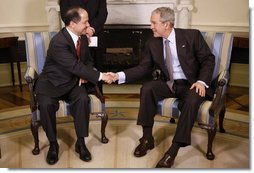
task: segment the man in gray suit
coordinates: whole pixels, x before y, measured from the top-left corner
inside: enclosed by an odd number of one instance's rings
[[[74,124],[77,137],[77,141],[75,147],[75,151],[80,154],[80,159],[86,161],[91,161],[91,155],[85,144],[84,137],[88,137],[89,113],[89,96],[88,98],[89,91],[97,82],[102,80],[108,83],[112,82],[109,76],[104,73],[94,70],[92,58],[89,51],[88,44],[88,40],[86,36],[82,35],[89,26],[87,12],[83,8],[77,7],[72,7],[66,12],[64,22],[66,26],[51,39],[47,53],[47,55],[43,70],[36,83],[35,88],[39,106],[41,123],[44,130],[50,143],[50,145],[46,160],[48,164],[55,164],[58,160],[58,155],[59,147],[57,142],[56,129],[56,112],[59,107],[59,100],[64,100],[70,104],[70,110],[74,120]]]
[[[211,52],[200,31],[192,29],[180,29],[174,28],[174,11],[167,7],[163,7],[153,10],[151,17],[151,28],[153,32],[153,37],[147,42],[143,58],[138,66],[126,70],[115,74],[111,73],[114,77],[114,81],[118,80],[118,83],[132,82],[141,78],[152,72],[155,69],[160,72],[158,79],[144,83],[141,89],[140,96],[140,106],[138,115],[137,124],[142,126],[143,131],[143,135],[140,139],[140,143],[135,149],[134,154],[137,158],[146,155],[147,151],[154,148],[154,139],[152,134],[152,130],[154,123],[154,117],[157,111],[157,102],[168,97],[177,97],[181,99],[178,107],[181,111],[181,115],[179,119],[174,137],[171,145],[168,150],[157,164],[156,168],[170,168],[173,164],[179,148],[187,146],[191,144],[191,131],[197,116],[199,107],[204,100],[209,99],[213,96],[214,89],[211,85],[212,76],[215,64],[215,57]],[[171,57],[171,63],[168,62],[166,57]]]

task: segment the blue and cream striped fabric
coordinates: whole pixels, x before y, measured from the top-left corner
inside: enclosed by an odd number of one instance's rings
[[[47,51],[50,40],[56,33],[57,32],[28,32],[26,33],[25,34],[26,51],[27,55],[27,66],[34,68],[34,70],[38,73],[36,74],[40,74],[42,71],[46,56],[46,51]]]
[[[26,32],[25,35],[25,40],[27,59],[27,70],[25,76],[25,77],[30,76],[33,80],[36,73],[38,76],[42,71],[45,61],[46,55],[50,40],[57,32]],[[97,97],[93,95],[89,95],[90,99],[90,103],[89,105],[91,114],[92,113],[97,113],[104,112],[105,110],[105,104],[100,102],[100,101]],[[57,116],[66,116],[70,115],[70,113],[69,104],[65,102],[61,101],[60,102],[60,106],[58,111],[57,112]],[[40,119],[40,114],[39,110],[34,111],[36,112],[32,112],[32,120],[35,121]]]
[[[215,56],[216,62],[214,71],[213,75],[213,79],[217,79],[215,78],[219,76],[219,80],[221,76],[227,75],[229,67],[231,55],[233,41],[233,37],[232,33],[212,32],[202,32],[202,34],[212,52]],[[174,98],[168,98],[158,102],[158,106],[157,113],[163,116],[169,117],[178,118],[180,114],[180,112],[177,107],[178,103],[178,99]],[[197,115],[197,120],[198,124],[202,127],[209,128],[214,122],[214,117],[209,115],[209,109],[212,103],[212,101],[205,101],[200,107],[198,117]]]

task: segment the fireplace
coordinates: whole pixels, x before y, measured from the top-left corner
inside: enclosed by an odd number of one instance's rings
[[[126,69],[137,65],[142,58],[142,54],[146,40],[152,35],[152,31],[150,29],[150,17],[151,13],[154,9],[162,6],[166,6],[170,7],[175,10],[175,27],[185,28],[189,28],[189,24],[191,19],[191,12],[193,9],[192,0],[123,0],[107,0],[108,15],[105,27],[104,34],[105,42],[106,46],[104,62],[105,71],[114,71],[114,72]],[[60,2],[57,0],[47,0],[46,9],[48,16],[49,27],[49,31],[58,31],[61,27],[61,20],[59,14],[60,9],[58,3]]]
[[[123,70],[134,66],[138,64],[142,58],[143,53],[145,45],[145,41],[146,42],[148,38],[152,36],[152,32],[149,26],[133,25],[106,25],[104,31],[104,36],[106,48],[105,53],[104,63],[104,67],[105,71],[111,71],[115,72]]]

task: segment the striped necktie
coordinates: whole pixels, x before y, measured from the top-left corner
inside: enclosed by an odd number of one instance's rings
[[[169,75],[170,79],[171,80],[167,81],[167,84],[172,92],[175,93],[175,91],[173,87],[174,83],[173,74],[173,62],[171,53],[169,45],[170,40],[169,42],[169,40],[165,40],[165,45],[164,43],[165,48],[166,60],[166,65]]]
[[[80,57],[81,53],[80,55],[81,51],[80,47],[81,45],[81,38],[79,37],[77,41],[76,49],[78,60],[80,60]]]

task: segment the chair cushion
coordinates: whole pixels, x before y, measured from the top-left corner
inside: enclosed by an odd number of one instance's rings
[[[89,105],[90,113],[98,113],[105,112],[105,104],[100,101],[95,95],[89,94],[90,101]],[[56,116],[59,117],[69,116],[71,115],[70,112],[69,104],[63,101],[60,101],[59,104],[59,108],[57,112],[56,111]],[[40,120],[40,112],[41,111],[37,110],[32,113],[32,121],[36,121]]]
[[[163,116],[171,118],[179,118],[180,114],[180,112],[178,109],[178,107],[179,99],[175,98],[168,98],[158,102],[157,109],[157,113]],[[205,128],[213,128],[214,124],[214,117],[209,115],[209,109],[212,103],[211,101],[206,101],[202,103],[199,109],[199,111],[197,117],[197,121],[199,125],[204,127]]]

